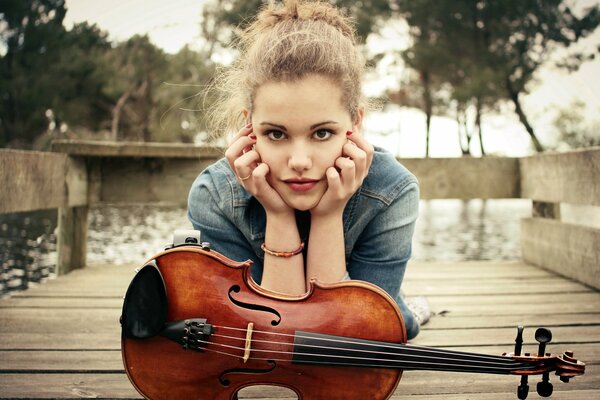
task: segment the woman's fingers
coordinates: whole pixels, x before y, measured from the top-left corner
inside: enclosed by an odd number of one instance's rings
[[[346,186],[350,186],[351,188],[355,186],[355,182],[354,182],[357,177],[357,173],[358,169],[355,161],[347,157],[339,157],[335,162],[335,167],[340,171],[339,175],[341,178],[342,183]]]
[[[236,174],[240,182],[244,185],[251,176],[254,170],[257,166],[260,161],[260,155],[254,149],[243,154],[237,158],[233,162],[233,170]]]
[[[253,146],[256,142],[256,137],[252,133],[252,125],[248,124],[243,128],[233,137],[231,142],[225,153],[225,157],[233,171],[237,171],[235,165],[236,160],[252,150]],[[245,178],[245,175],[240,176]]]
[[[360,135],[349,135],[348,137],[349,143],[343,147],[346,152],[348,156],[357,162],[357,167],[362,171],[364,171],[365,178],[367,174],[373,159],[374,150],[373,146]]]
[[[229,138],[228,139],[228,145],[230,145],[234,142],[241,137],[249,135],[252,131],[253,130],[252,123],[249,123],[238,131],[238,132]]]

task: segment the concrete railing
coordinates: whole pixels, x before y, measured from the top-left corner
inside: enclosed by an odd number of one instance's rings
[[[116,143],[81,141],[58,141],[53,144],[53,153],[0,150],[0,213],[59,208],[58,273],[62,274],[85,265],[88,206],[100,203],[164,203],[185,205],[188,189],[199,171],[223,155],[223,149],[179,144],[137,143]],[[506,158],[502,157],[406,159],[399,160],[419,178],[422,199],[527,198],[532,200],[534,215],[522,221],[521,243],[523,259],[600,289],[600,229],[561,222],[560,209],[562,203],[584,205],[597,212],[600,202],[600,147],[587,150],[556,154],[545,154],[522,158]]]

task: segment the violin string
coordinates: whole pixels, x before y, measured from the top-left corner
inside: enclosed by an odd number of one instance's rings
[[[292,351],[271,350],[259,349],[250,349],[253,352],[294,355],[299,354],[302,356],[321,357],[327,358],[330,357],[339,359],[350,360],[350,362],[339,362],[340,365],[353,366],[369,366],[373,367],[382,366],[391,366],[382,364],[362,364],[352,363],[352,360],[365,361],[375,361],[389,363],[407,369],[411,368],[420,369],[453,368],[467,370],[473,369],[492,370],[510,372],[515,368],[515,365],[501,364],[495,364],[491,362],[480,361],[489,365],[471,365],[453,364],[452,361],[457,362],[462,361],[444,358],[436,359],[436,362],[399,360],[364,357],[357,357],[331,354],[329,355],[310,353],[296,353]],[[241,347],[228,345],[221,343],[208,341],[201,339],[196,339],[197,342],[209,345],[214,345],[236,350],[244,351],[246,349]],[[299,362],[310,363],[332,364],[331,360],[323,361],[304,361],[300,360]],[[250,357],[253,359],[272,360],[272,358],[268,358]],[[521,369],[533,368],[536,366],[521,366]],[[451,361],[447,363],[439,362],[441,360]],[[289,361],[291,360],[279,359],[279,361]],[[207,347],[202,350],[209,350]]]
[[[243,356],[239,356],[239,355],[213,349],[207,348],[203,348],[203,351],[215,353],[238,359],[243,360]],[[351,367],[366,367],[377,368],[382,366],[380,365],[374,364],[352,363],[344,363],[339,365]],[[292,362],[288,359],[280,359],[268,357],[249,357],[254,361],[267,361],[288,362]],[[502,370],[498,369],[496,370],[491,370],[483,371],[481,372],[494,373],[506,372],[508,373],[512,371],[512,369],[504,369]],[[311,361],[310,364],[322,364],[330,366],[337,365],[327,361]],[[422,366],[418,368],[421,370],[435,370],[440,368],[435,365],[431,366]],[[471,369],[463,369],[464,372],[478,372],[476,368],[472,367]],[[458,369],[453,372],[462,372]]]
[[[425,347],[402,343],[395,344],[375,343],[371,343],[358,341],[351,338],[347,338],[343,340],[335,338],[319,338],[318,340],[341,344],[357,344],[362,346],[381,347],[395,350],[404,349],[407,353],[414,352],[427,352],[436,355],[464,356],[506,362],[508,357],[471,353]],[[253,330],[253,333],[261,333],[269,335],[306,339],[315,339],[314,337],[297,334],[290,334],[275,332],[257,330]],[[246,332],[248,329],[241,328],[213,325],[214,327]],[[312,345],[319,348],[342,350],[353,350],[350,348],[338,348]],[[293,345],[292,343],[284,342],[272,342],[270,343],[288,344]],[[369,352],[369,350],[358,350],[362,352]],[[509,358],[508,361],[517,362]],[[396,353],[386,353],[389,354],[398,354]],[[253,339],[253,342],[259,340]],[[245,341],[245,337],[241,339]]]
[[[368,353],[370,354],[395,356],[404,355],[416,358],[420,358],[429,359],[430,357],[423,355],[406,353],[408,354],[401,354],[401,353],[359,349],[353,348],[344,348],[316,345],[314,344],[282,342],[256,339],[252,339],[252,343],[259,343],[281,345],[297,347],[312,348],[323,350],[333,350],[353,352],[358,352],[363,354]],[[500,361],[504,364],[514,365],[519,362],[504,357],[498,358],[490,358],[496,362]],[[210,336],[241,341],[245,341],[245,338],[218,334],[213,334]],[[457,360],[457,358],[454,359],[445,357],[438,357],[437,360]],[[486,359],[490,357],[498,357],[496,356],[492,356],[482,355],[481,358]],[[476,362],[488,363],[492,363],[492,361],[480,360]],[[253,351],[265,351],[269,352],[269,350],[258,349],[254,348]],[[297,354],[293,352],[284,352],[288,354]],[[217,342],[212,342],[204,341],[207,343],[215,343]],[[241,347],[237,347],[237,349],[242,349]],[[402,350],[402,348],[397,348],[398,350]],[[303,352],[299,354],[306,355]],[[313,354],[306,354],[307,355],[315,355]]]

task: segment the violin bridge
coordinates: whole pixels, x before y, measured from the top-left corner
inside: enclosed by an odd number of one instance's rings
[[[252,322],[249,322],[247,328],[245,344],[244,350],[243,361],[245,363],[247,362],[250,356],[251,346],[251,339],[253,331],[253,326],[254,326]]]

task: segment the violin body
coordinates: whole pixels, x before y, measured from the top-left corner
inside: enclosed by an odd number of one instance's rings
[[[277,294],[262,288],[251,279],[251,262],[235,262],[212,250],[203,249],[198,246],[183,246],[160,253],[153,260],[163,279],[167,298],[166,321],[183,321],[195,318],[205,318],[212,330],[198,350],[183,349],[181,344],[162,335],[139,339],[122,336],[122,354],[126,372],[131,382],[142,395],[149,399],[199,399],[214,400],[237,399],[236,393],[242,388],[259,384],[283,386],[293,390],[300,399],[388,399],[396,389],[402,374],[402,369],[346,366],[333,366],[326,362],[318,365],[293,362],[293,344],[295,332],[302,331],[392,343],[405,343],[406,335],[401,313],[393,299],[381,289],[366,282],[350,281],[333,284],[311,283],[309,292],[300,297]]]

